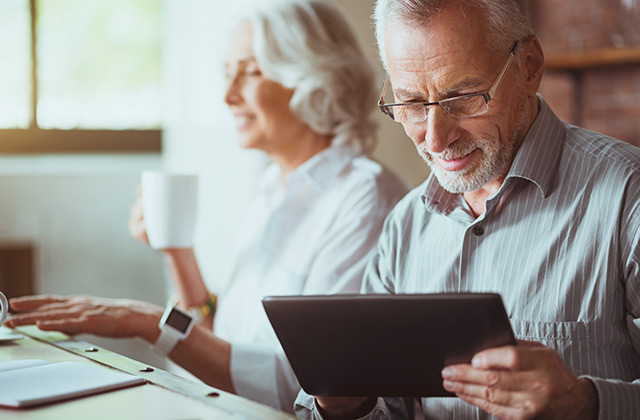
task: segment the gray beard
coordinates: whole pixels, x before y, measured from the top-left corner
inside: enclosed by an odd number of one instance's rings
[[[458,194],[466,192],[476,191],[496,177],[503,171],[509,162],[502,156],[498,155],[495,145],[490,145],[486,139],[480,139],[472,143],[476,146],[480,156],[466,168],[462,170],[454,172],[446,171],[433,161],[433,157],[423,149],[418,151],[438,180],[441,186],[447,191],[453,194]]]
[[[417,148],[418,152],[428,165],[442,187],[447,191],[453,194],[476,191],[501,175],[507,172],[515,157],[519,140],[524,134],[527,127],[526,96],[521,94],[517,113],[514,117],[515,122],[513,131],[507,144],[496,144],[495,140],[483,138],[466,141],[462,144],[454,143],[438,155],[444,157],[464,156],[476,150],[481,154],[470,165],[462,170],[453,173],[445,170],[435,163],[431,154],[427,151],[426,146]]]

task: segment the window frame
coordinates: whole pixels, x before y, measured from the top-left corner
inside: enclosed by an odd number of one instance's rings
[[[42,129],[38,127],[37,114],[38,93],[37,60],[37,44],[36,21],[37,11],[36,0],[29,0],[30,24],[31,41],[30,46],[31,66],[30,70],[31,92],[31,101],[29,127],[24,129],[0,129],[0,154],[72,154],[131,153],[160,153],[162,149],[162,130],[158,129],[150,130],[114,130],[104,129],[100,130],[86,129]]]

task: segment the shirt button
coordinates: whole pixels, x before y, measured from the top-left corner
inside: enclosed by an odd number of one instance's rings
[[[477,236],[482,236],[484,233],[484,228],[481,226],[475,226],[472,231],[473,231],[473,234]]]

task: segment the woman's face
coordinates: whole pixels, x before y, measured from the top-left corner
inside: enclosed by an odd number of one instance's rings
[[[290,111],[289,104],[294,91],[286,88],[280,84],[263,76],[255,60],[253,48],[253,32],[250,23],[244,23],[235,30],[230,43],[225,67],[227,82],[227,89],[224,99],[234,116],[240,145],[242,148],[258,149],[270,154],[279,154],[288,143],[295,143],[295,130],[304,124]]]

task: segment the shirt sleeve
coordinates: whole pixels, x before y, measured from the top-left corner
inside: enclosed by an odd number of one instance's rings
[[[640,191],[637,183],[635,183],[635,192],[632,188],[628,191],[633,200],[627,200],[633,205],[622,216],[620,246],[623,255],[622,268],[622,277],[621,282],[625,291],[625,308],[627,329],[633,346],[640,360]],[[631,382],[588,377],[595,385],[598,393],[599,403],[599,419],[640,418],[640,377]]]
[[[397,292],[396,281],[398,274],[401,270],[400,264],[403,264],[397,257],[398,253],[403,249],[402,236],[403,223],[406,219],[406,208],[411,202],[413,194],[409,194],[391,211],[386,219],[373,256],[368,262],[364,275],[361,288],[361,293],[370,294],[385,294]]]
[[[253,345],[239,344],[233,343],[231,350],[231,364],[232,380],[236,393],[241,396],[260,403],[271,406],[282,411],[293,412],[293,403],[300,388],[299,384],[284,353],[275,351],[270,348],[263,348]],[[274,407],[274,402],[278,403]]]
[[[631,383],[615,380],[587,377],[593,382],[598,392],[599,408],[599,412],[598,419],[604,420],[611,419],[636,418],[640,412],[640,381],[636,380]]]

